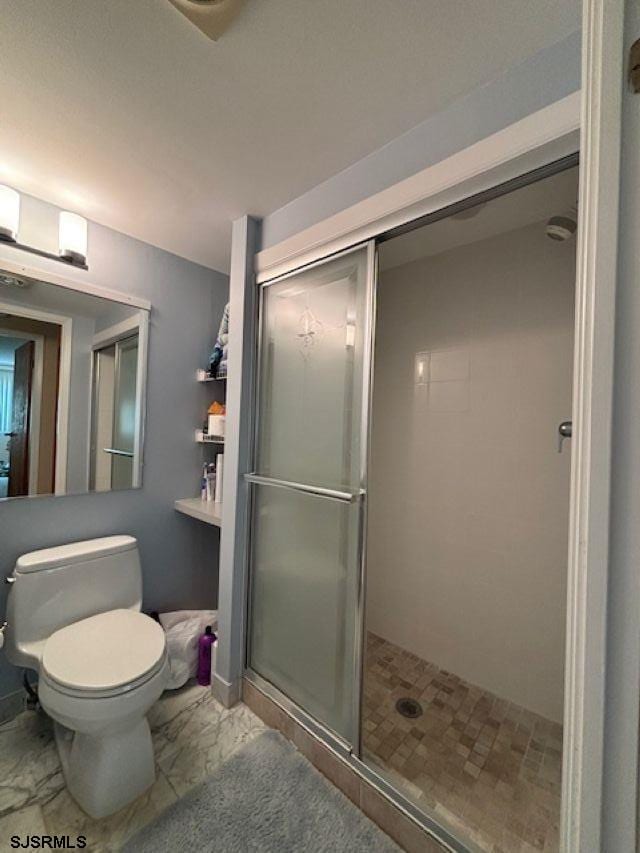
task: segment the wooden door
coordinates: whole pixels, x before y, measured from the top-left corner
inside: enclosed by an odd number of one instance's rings
[[[15,357],[12,412],[12,428],[9,448],[10,454],[10,465],[8,485],[8,496],[27,495],[29,490],[29,435],[32,381],[35,345],[34,341],[29,341],[15,350]]]

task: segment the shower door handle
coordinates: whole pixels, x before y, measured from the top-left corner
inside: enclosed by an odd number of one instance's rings
[[[347,492],[290,481],[283,480],[264,476],[253,473],[244,474],[245,481],[251,484],[269,486],[307,494],[347,503],[353,503],[361,499],[365,493],[363,489],[357,492]]]
[[[563,448],[563,441],[567,438],[572,438],[572,421],[564,421],[559,424],[558,429],[559,438],[558,439],[558,453],[561,453]]]

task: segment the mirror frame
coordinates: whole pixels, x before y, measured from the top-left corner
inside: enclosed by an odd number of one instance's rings
[[[108,288],[104,288],[85,281],[78,281],[37,268],[0,259],[0,272],[31,279],[40,282],[139,309],[137,313],[122,323],[132,330],[137,327],[139,337],[137,366],[139,379],[136,390],[134,459],[132,489],[141,488],[145,432],[149,326],[152,307],[151,302],[143,298]],[[0,499],[0,503],[8,500],[62,496],[69,494],[97,494],[102,493],[89,489],[85,492],[66,492],[68,445],[69,407],[69,382],[60,381],[59,386],[56,428],[57,444],[54,493],[48,494],[14,496]],[[36,319],[42,319],[57,323],[61,326],[60,377],[70,377],[72,317],[56,317],[50,312],[44,313],[35,308],[26,308],[23,315]],[[94,379],[92,358],[90,386],[90,398]]]

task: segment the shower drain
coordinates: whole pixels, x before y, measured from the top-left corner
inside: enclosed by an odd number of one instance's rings
[[[399,699],[396,703],[396,710],[403,716],[409,718],[417,718],[423,714],[423,710],[421,704],[416,700],[409,697],[405,697]]]

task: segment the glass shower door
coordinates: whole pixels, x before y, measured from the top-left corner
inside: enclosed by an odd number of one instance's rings
[[[137,335],[118,342],[116,346],[116,370],[112,458],[112,489],[124,489],[133,487],[136,409],[138,348],[138,337]]]
[[[326,727],[351,744],[356,743],[360,634],[359,605],[365,496],[371,325],[375,249],[370,243],[262,286],[261,299],[255,473],[246,477],[252,485],[252,545],[248,665]]]
[[[134,474],[136,459],[135,443],[136,427],[136,402],[138,390],[138,360],[139,338],[136,334],[94,351],[92,415],[92,434],[90,480],[90,489],[100,491],[132,488],[134,484]]]

